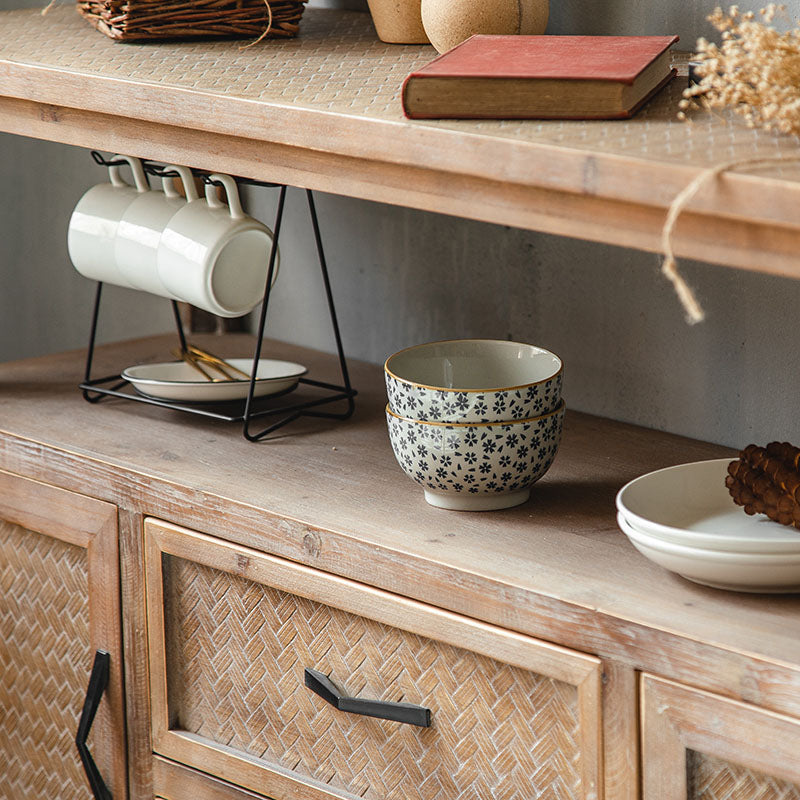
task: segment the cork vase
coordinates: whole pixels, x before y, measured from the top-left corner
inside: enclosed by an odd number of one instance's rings
[[[421,0],[421,14],[424,31],[439,54],[445,52],[474,34],[541,34],[545,32],[549,14],[549,0],[481,0]]]
[[[379,38],[384,42],[402,44],[415,44],[428,43],[428,39],[422,24],[421,15],[420,0],[368,0],[369,10]]]

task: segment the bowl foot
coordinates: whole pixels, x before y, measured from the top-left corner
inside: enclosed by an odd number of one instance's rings
[[[430,490],[424,490],[425,500],[433,506],[450,510],[469,511],[479,511],[504,509],[516,506],[523,503],[529,498],[530,487],[512,492],[497,494],[463,494],[441,493]]]

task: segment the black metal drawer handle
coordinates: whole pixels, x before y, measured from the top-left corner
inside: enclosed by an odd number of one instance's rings
[[[110,667],[110,656],[108,652],[101,650],[97,650],[95,656],[75,741],[83,766],[95,800],[112,800],[112,796],[105,783],[87,746],[87,740],[93,722],[104,692],[108,684]]]
[[[431,724],[431,713],[430,709],[412,704],[362,699],[348,696],[339,690],[329,677],[313,669],[306,668],[304,674],[304,681],[306,686],[340,711],[395,721],[429,728]]]

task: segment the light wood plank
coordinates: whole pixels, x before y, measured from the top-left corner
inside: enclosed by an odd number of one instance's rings
[[[153,756],[153,768],[157,800],[263,800],[262,796],[234,786],[210,776],[158,756]]]
[[[657,693],[643,690],[641,696],[642,722],[642,779],[642,800],[687,800],[688,787],[687,779],[686,748],[681,739],[680,731],[673,725],[666,706],[659,701]]]
[[[152,761],[152,744],[150,734],[150,695],[146,629],[146,598],[142,589],[144,585],[143,518],[141,513],[124,510],[119,511],[119,529],[121,596],[123,611],[123,635],[125,674],[126,728],[127,732],[129,800],[150,800],[153,796]]]
[[[605,800],[639,800],[639,769],[639,677],[634,669],[616,662],[606,661],[603,666],[602,707],[604,758]]]
[[[102,537],[116,521],[116,508],[106,503],[38,481],[31,480],[0,470],[0,508],[5,520],[32,530],[50,529],[57,519],[58,539],[86,549],[98,535]]]

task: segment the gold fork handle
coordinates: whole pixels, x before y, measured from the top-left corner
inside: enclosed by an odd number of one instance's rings
[[[209,352],[191,345],[187,348],[190,353],[203,362],[208,364],[216,368],[230,379],[235,379],[233,375],[230,375],[228,371],[235,373],[245,379],[250,380],[250,375],[217,356]]]
[[[197,371],[209,382],[217,382],[223,379],[215,378],[210,374],[199,364],[194,356],[186,351],[174,350],[173,354],[195,369]]]

